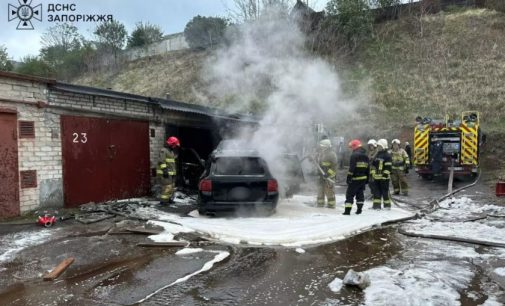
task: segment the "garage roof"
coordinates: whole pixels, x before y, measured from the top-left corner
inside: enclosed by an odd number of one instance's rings
[[[234,120],[244,122],[257,123],[258,119],[251,116],[239,114],[231,114],[223,110],[208,107],[200,105],[186,103],[168,99],[156,98],[127,93],[112,90],[80,85],[71,84],[48,78],[20,74],[10,72],[0,71],[0,77],[7,77],[7,78],[44,83],[51,89],[72,93],[98,96],[116,99],[124,99],[149,104],[157,105],[164,109],[173,111],[190,113],[208,116],[221,119],[230,120]]]

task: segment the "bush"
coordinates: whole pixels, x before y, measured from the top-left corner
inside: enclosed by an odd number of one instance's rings
[[[217,17],[207,17],[197,16],[187,23],[184,32],[185,38],[191,48],[201,48],[212,47],[217,44],[221,43],[223,41],[225,32],[228,25],[228,21],[226,19]]]
[[[342,33],[346,38],[349,47],[354,50],[361,41],[367,38],[371,35],[373,27],[373,16],[371,12],[369,4],[366,0],[329,0],[326,9],[329,15],[329,21],[326,22],[326,26],[335,27],[337,31]]]
[[[11,71],[13,68],[12,62],[9,60],[8,55],[6,48],[7,47],[0,46],[0,71]]]
[[[145,46],[161,40],[163,36],[163,34],[160,27],[156,25],[153,25],[149,23],[144,24],[141,22],[137,23],[135,28],[128,39],[128,43],[127,44],[128,48]]]
[[[27,56],[22,59],[21,65],[16,69],[16,73],[45,77],[54,77],[54,72],[52,68],[44,61],[38,57],[34,56]]]

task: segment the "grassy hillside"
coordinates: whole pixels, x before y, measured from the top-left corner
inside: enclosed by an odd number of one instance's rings
[[[359,65],[353,64],[349,68],[349,73],[365,77],[371,77],[373,93],[378,111],[387,115],[378,118],[396,119],[397,123],[411,125],[416,115],[442,117],[444,113],[457,114],[464,110],[476,110],[481,111],[487,127],[493,130],[505,130],[505,124],[501,112],[505,105],[505,19],[505,14],[487,10],[467,10],[449,13],[443,12],[439,14],[422,18],[408,18],[381,24],[378,28],[376,38],[361,51],[359,57]]]
[[[329,58],[337,67],[346,88],[363,90],[363,84],[367,84],[366,90],[372,101],[364,111],[365,118],[388,127],[411,126],[416,115],[439,117],[446,113],[457,114],[464,110],[476,110],[482,112],[485,128],[489,131],[505,131],[505,120],[500,119],[501,111],[505,106],[505,14],[490,10],[470,9],[417,17],[408,17],[377,25],[373,39],[361,47],[353,57],[342,60],[337,54]],[[202,86],[200,75],[203,61],[210,55],[212,51],[179,51],[160,56],[143,59],[130,63],[118,71],[86,75],[74,82],[151,96],[165,97],[168,92],[173,99],[194,103],[199,101],[195,90]]]
[[[198,88],[200,83],[200,70],[203,65],[203,61],[209,56],[209,52],[203,51],[192,51],[184,50],[167,53],[168,54],[141,59],[128,63],[116,71],[105,71],[98,73],[88,74],[84,75],[72,81],[77,84],[95,86],[103,88],[110,88],[114,90],[131,93],[155,97],[166,97],[167,93],[170,94],[171,98],[177,100],[195,103],[197,100],[192,87]]]

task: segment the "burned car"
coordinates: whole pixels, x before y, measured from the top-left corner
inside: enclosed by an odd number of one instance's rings
[[[264,212],[271,213],[275,211],[279,197],[278,184],[276,179],[272,176],[264,159],[254,150],[232,148],[228,149],[219,146],[211,155],[207,161],[205,171],[199,183],[199,214],[213,213],[223,211],[231,211],[239,209],[257,209]]]

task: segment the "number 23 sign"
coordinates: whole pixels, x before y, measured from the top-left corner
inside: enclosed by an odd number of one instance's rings
[[[73,135],[73,143],[86,143],[87,141],[87,133],[75,133],[75,132],[71,135]]]

